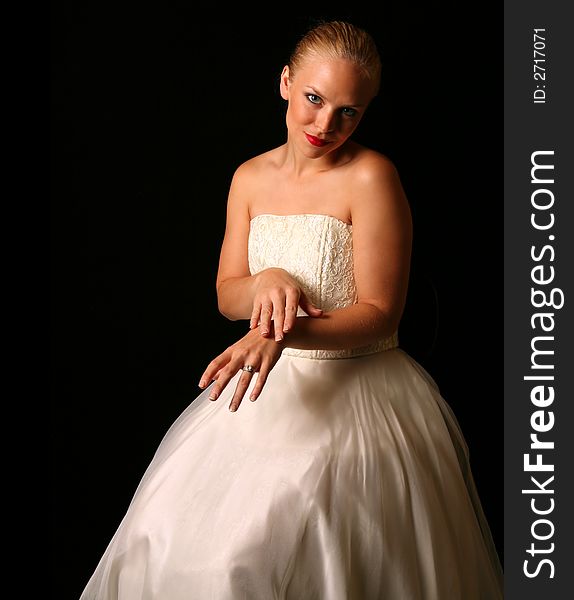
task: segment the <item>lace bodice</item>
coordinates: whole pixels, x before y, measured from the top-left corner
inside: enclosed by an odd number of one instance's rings
[[[262,214],[251,219],[248,248],[249,271],[254,274],[271,267],[283,268],[293,276],[311,301],[325,311],[331,311],[357,303],[357,295],[354,277],[353,264],[352,225],[329,215],[316,214],[278,215]],[[398,345],[398,333],[371,344],[358,348],[335,350],[307,350],[284,348],[283,354],[318,359],[347,358],[369,354],[393,348]],[[305,312],[299,307],[298,316],[307,316]]]

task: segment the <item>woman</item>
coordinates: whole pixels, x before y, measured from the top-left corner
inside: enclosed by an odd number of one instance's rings
[[[407,292],[412,233],[410,211],[396,169],[387,158],[349,139],[379,87],[380,63],[374,42],[367,33],[347,23],[333,22],[317,26],[300,41],[281,75],[280,90],[287,103],[287,143],[239,166],[232,181],[217,281],[219,309],[229,320],[250,319],[250,331],[208,364],[199,384],[204,390],[169,430],[143,478],[126,515],[81,598],[241,599],[470,599],[502,597],[500,566],[470,473],[465,442],[456,421],[431,377],[398,346],[397,331]]]

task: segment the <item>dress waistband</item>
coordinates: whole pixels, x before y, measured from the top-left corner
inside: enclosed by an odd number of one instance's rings
[[[339,359],[350,358],[372,354],[392,349],[398,347],[398,332],[389,337],[381,339],[374,343],[362,347],[336,350],[324,350],[320,349],[312,350],[307,350],[292,348],[286,348],[282,351],[282,355],[322,360]]]

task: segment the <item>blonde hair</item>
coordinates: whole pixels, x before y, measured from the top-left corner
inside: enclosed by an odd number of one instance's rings
[[[374,94],[378,93],[381,74],[381,60],[375,43],[371,35],[359,27],[343,21],[323,22],[307,32],[297,44],[289,60],[290,75],[294,74],[308,56],[320,56],[335,59],[343,59],[351,61],[363,70],[365,74],[374,84]]]

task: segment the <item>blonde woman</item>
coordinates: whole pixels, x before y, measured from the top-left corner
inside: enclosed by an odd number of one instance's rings
[[[412,233],[410,209],[394,165],[386,157],[351,140],[352,135],[379,88],[381,64],[374,41],[365,31],[343,21],[318,25],[301,39],[280,76],[280,94],[287,103],[287,142],[238,166],[231,185],[217,281],[219,309],[228,319],[250,321],[249,332],[208,364],[199,383],[203,391],[169,430],[141,482],[126,515],[82,595],[82,599],[315,600],[470,600],[502,598],[501,568],[473,482],[464,437],[431,376],[398,346],[397,332],[407,293]]]

